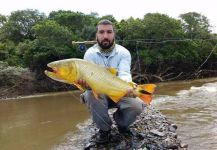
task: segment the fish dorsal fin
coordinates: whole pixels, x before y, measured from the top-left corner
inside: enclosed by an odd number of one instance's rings
[[[137,84],[131,81],[132,82],[128,82],[130,86],[131,85],[134,89],[137,87]]]
[[[132,86],[135,84],[132,82],[127,82]]]
[[[84,90],[82,86],[76,83],[73,83],[73,85],[74,85],[80,90],[83,92],[84,92]]]
[[[115,76],[116,76],[117,72],[118,71],[114,68],[107,68],[107,70]]]

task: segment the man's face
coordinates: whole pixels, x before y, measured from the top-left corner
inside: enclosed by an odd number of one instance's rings
[[[96,35],[96,39],[99,45],[102,49],[107,49],[111,47],[113,45],[114,41],[115,34],[113,29],[112,25],[98,25],[98,29]]]

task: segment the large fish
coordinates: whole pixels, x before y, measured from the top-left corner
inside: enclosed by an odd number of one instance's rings
[[[133,89],[133,93],[147,104],[149,105],[151,101],[152,97],[151,97],[154,90],[156,86],[152,84],[137,85],[132,82],[127,82],[121,79],[116,76],[116,70],[113,68],[108,68],[86,61],[82,59],[77,59],[74,58],[70,59],[66,59],[52,62],[47,65],[50,68],[47,70],[45,70],[45,74],[49,77],[57,81],[64,82],[64,83],[73,84],[83,91],[84,89],[76,82],[79,78],[85,80],[92,90],[95,97],[98,98],[98,94],[105,94],[115,102],[118,102],[122,97],[126,95],[128,89]]]

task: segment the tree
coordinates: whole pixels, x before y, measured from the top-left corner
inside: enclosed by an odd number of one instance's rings
[[[139,36],[141,41],[138,41],[136,46],[139,52],[141,67],[141,72],[145,73],[147,78],[152,78],[153,76],[158,79],[164,80],[172,77],[168,75],[172,68],[174,70],[176,63],[186,54],[183,54],[183,48],[179,47],[182,43],[175,42],[176,40],[183,39],[185,35],[181,25],[180,21],[172,18],[164,14],[154,13],[147,13],[141,21],[140,25],[136,28],[140,29],[132,33],[132,36],[136,32]]]
[[[180,16],[182,23],[182,25],[187,35],[187,37],[192,39],[197,38],[207,38],[209,37],[211,32],[210,27],[209,20],[204,16],[198,13],[194,12],[188,12],[190,13],[181,14]]]
[[[145,15],[143,19],[144,27],[144,38],[147,39],[153,39],[158,40],[176,38],[182,38],[184,34],[182,29],[181,22],[178,20],[172,18],[164,14],[154,13],[149,13]]]
[[[79,12],[65,11],[60,10],[58,11],[54,11],[50,13],[48,18],[55,21],[62,26],[66,27],[75,35],[73,40],[88,40],[94,37],[95,28],[96,18],[92,15],[86,15],[83,13]],[[88,34],[89,36],[86,35]]]
[[[146,44],[140,43],[147,46],[144,47],[145,52],[143,53],[147,53],[150,55],[146,57],[148,57],[149,63],[154,63],[158,64],[161,63],[167,59],[168,54],[171,55],[177,50],[177,46],[175,45],[178,43],[170,42],[170,40],[182,39],[184,36],[184,31],[183,31],[181,26],[181,22],[166,15],[157,13],[149,13],[144,16],[144,17],[142,21],[143,23],[143,29],[141,33],[143,35],[144,43]]]
[[[31,42],[29,42],[30,46],[27,47],[31,48],[27,50],[24,54],[24,58],[26,62],[28,67],[32,70],[37,71],[39,78],[41,73],[42,75],[45,68],[47,63],[48,63],[55,60],[67,58],[72,57],[76,55],[76,51],[72,49],[71,44],[72,33],[66,28],[62,26],[59,25],[59,24],[52,20],[44,20],[43,22],[39,23],[33,27],[33,31],[36,36],[35,40]]]
[[[5,24],[7,20],[6,16],[0,14],[0,28]]]
[[[31,39],[32,41],[35,37],[33,33],[31,32],[31,28],[36,24],[41,21],[45,19],[45,17],[44,13],[40,13],[38,10],[34,10],[28,9],[26,10],[21,10],[12,12],[8,19],[8,20],[2,27],[3,40],[4,39],[8,39],[13,41],[16,43],[18,43],[26,39]]]
[[[199,63],[201,63],[205,60],[206,60],[210,53],[216,43],[216,41],[210,39],[214,37],[211,33],[211,29],[210,31],[211,26],[207,17],[205,17],[205,16],[195,12],[188,12],[190,13],[181,14],[180,16],[182,23],[183,29],[185,30],[187,37],[195,41],[193,42],[197,50],[198,59],[198,66],[200,65]],[[207,62],[209,62],[208,60]],[[214,53],[213,54],[214,56]]]
[[[117,21],[114,17],[113,15],[106,15],[101,17],[100,18],[99,16],[98,21],[104,19],[110,20],[114,25]]]
[[[136,45],[139,40],[143,39],[144,35],[142,34],[144,30],[144,26],[141,20],[142,19],[135,19],[131,17],[132,18],[126,19],[128,20],[123,20],[118,23],[115,24],[117,32],[116,37],[117,41],[126,47],[132,52],[136,50]]]

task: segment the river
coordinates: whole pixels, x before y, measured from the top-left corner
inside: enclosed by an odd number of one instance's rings
[[[66,149],[68,150],[81,148],[81,143],[78,142],[83,138],[87,138],[90,134],[88,130],[85,130],[86,124],[90,121],[87,109],[86,109],[85,105],[81,104],[78,99],[80,92],[77,91],[73,92],[48,93],[39,95],[34,95],[15,99],[1,100],[0,103],[0,150],[12,150],[16,149],[29,150],[49,150],[47,149],[58,150]],[[178,138],[189,145],[190,150],[217,150],[217,78],[209,78],[211,79],[206,79],[190,81],[169,82],[158,84],[157,90],[152,102],[152,105],[161,111],[168,119],[170,121],[178,125]]]

